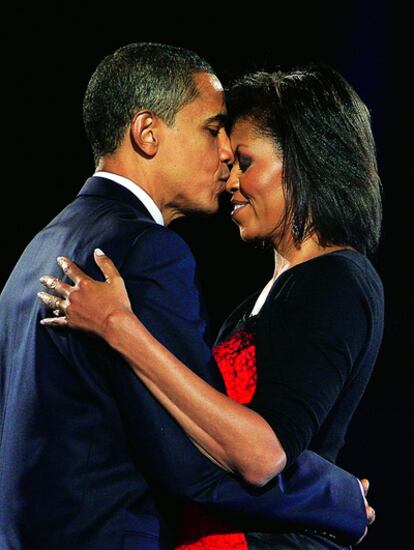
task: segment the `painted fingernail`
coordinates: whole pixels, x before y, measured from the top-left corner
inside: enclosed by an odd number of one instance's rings
[[[39,278],[39,281],[43,284],[44,284],[48,281],[47,280],[46,276],[43,276]]]
[[[69,265],[65,257],[59,256],[57,259],[57,263],[59,264],[63,271],[65,271],[68,269]]]
[[[105,256],[105,254],[100,248],[96,248],[94,251],[94,253],[98,256]]]

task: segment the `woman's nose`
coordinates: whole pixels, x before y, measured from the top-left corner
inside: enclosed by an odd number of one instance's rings
[[[239,188],[239,183],[234,166],[233,166],[231,171],[230,174],[229,178],[226,183],[226,191],[231,194],[235,193]]]

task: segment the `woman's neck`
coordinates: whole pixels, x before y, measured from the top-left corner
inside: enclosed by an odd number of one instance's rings
[[[316,257],[342,249],[353,249],[349,246],[332,246],[322,247],[317,244],[318,243],[310,238],[300,244],[302,245],[298,248],[294,246],[289,249],[291,250],[284,250],[283,254],[276,249],[274,249],[275,259],[275,267],[273,277],[262,290],[258,297],[250,314],[251,315],[255,315],[259,313],[272,287],[275,280],[285,271],[294,266]]]
[[[321,247],[313,237],[309,237],[302,242],[299,247],[296,246],[292,243],[284,248],[274,249],[275,261],[275,267],[272,280],[274,281],[280,274],[293,266],[328,253],[343,249],[352,249],[352,246],[343,246],[333,245]]]

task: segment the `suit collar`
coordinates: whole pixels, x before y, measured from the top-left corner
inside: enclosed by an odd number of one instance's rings
[[[149,211],[137,196],[127,189],[114,181],[106,178],[95,176],[88,178],[83,186],[80,190],[77,196],[97,196],[118,201],[127,205],[137,211],[137,213],[142,214],[149,218],[156,223],[151,215]]]

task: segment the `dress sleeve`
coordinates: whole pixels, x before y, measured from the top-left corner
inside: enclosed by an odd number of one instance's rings
[[[287,455],[288,464],[292,463],[299,454],[308,447],[343,390],[355,367],[356,359],[366,345],[369,319],[363,291],[358,283],[358,276],[340,259],[324,258],[317,262],[309,262],[293,269],[281,291],[273,295],[268,311],[270,320],[265,333],[258,335],[257,344],[258,379],[257,390],[249,406],[263,417],[275,431]]]

